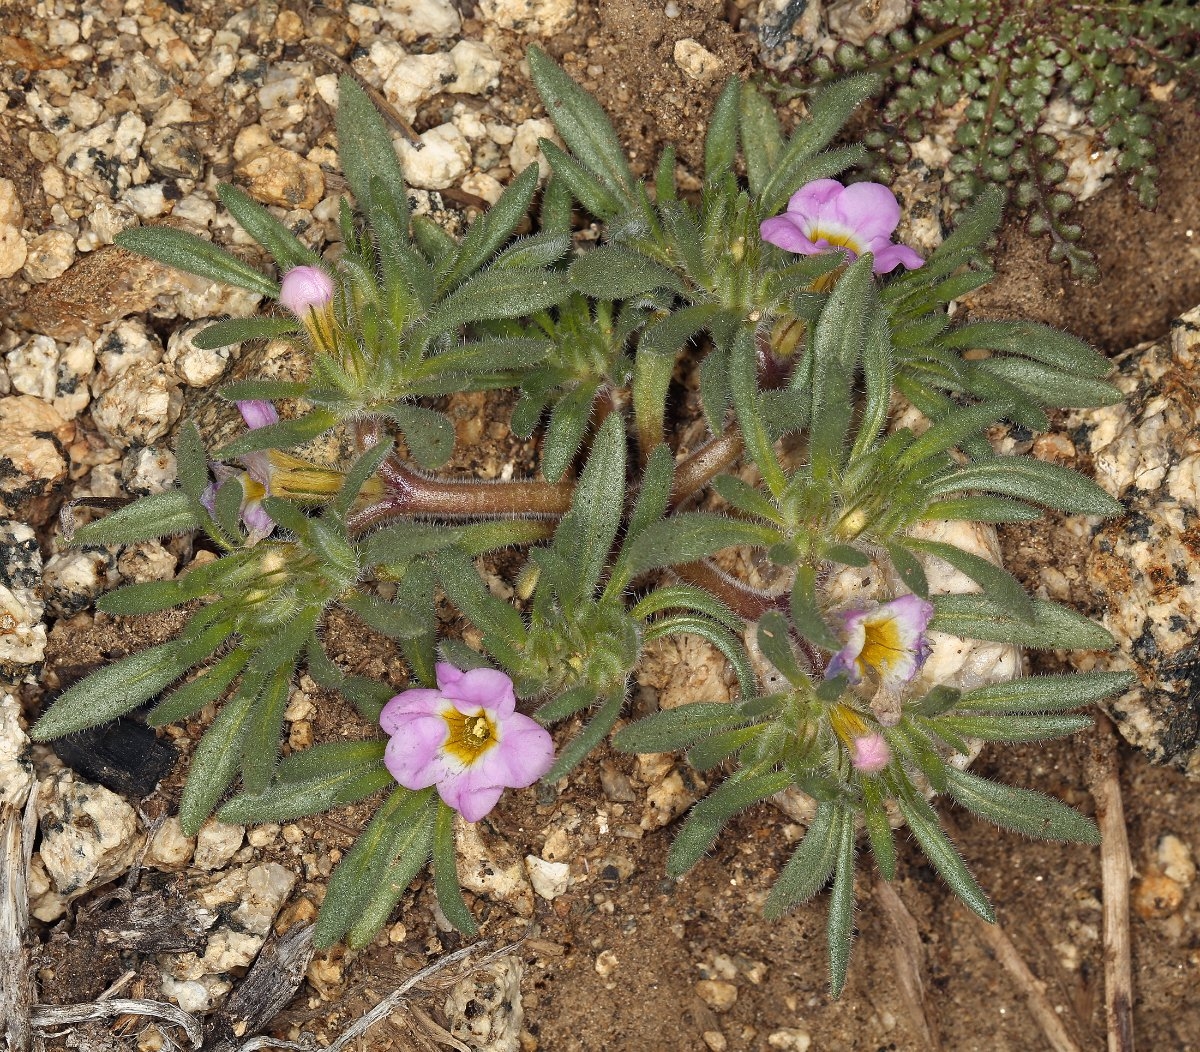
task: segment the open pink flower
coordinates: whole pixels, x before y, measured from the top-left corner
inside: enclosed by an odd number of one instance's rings
[[[462,671],[447,663],[436,665],[437,689],[415,688],[400,693],[383,707],[379,724],[391,738],[385,752],[385,764],[400,785],[416,791],[436,784],[441,799],[472,823],[482,818],[495,806],[506,787],[523,788],[534,784],[553,764],[553,742],[549,733],[532,719],[516,712],[512,680],[502,672],[486,668]]]
[[[910,593],[871,609],[856,609],[845,612],[842,616],[847,642],[832,657],[827,667],[826,679],[845,672],[852,683],[859,683],[867,672],[873,672],[884,686],[897,687],[909,682],[924,663],[930,651],[925,632],[934,612],[932,604]]]
[[[890,242],[900,218],[900,207],[892,191],[880,183],[864,182],[845,186],[833,179],[821,179],[806,184],[790,198],[786,213],[763,221],[760,228],[763,240],[791,252],[812,255],[839,249],[846,250],[851,261],[866,252],[874,254],[873,273],[886,274],[900,264],[911,270],[921,267],[924,261],[911,247]]]
[[[852,742],[852,764],[855,770],[865,773],[876,773],[888,766],[891,759],[891,751],[886,741],[880,733],[875,732],[854,738]]]
[[[239,458],[241,469],[218,463],[210,465],[216,481],[208,486],[201,497],[201,503],[215,517],[217,489],[228,479],[238,477],[241,484],[243,493],[239,514],[248,531],[248,543],[252,545],[270,535],[275,527],[275,523],[261,506],[261,500],[270,493],[272,466],[267,451],[247,453]],[[270,402],[259,400],[244,400],[236,403],[245,422],[251,430],[279,421],[278,414]]]

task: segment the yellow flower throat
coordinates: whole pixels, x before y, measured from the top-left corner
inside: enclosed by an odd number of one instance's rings
[[[455,708],[451,707],[441,713],[449,732],[444,747],[445,752],[461,762],[468,765],[473,763],[485,752],[497,743],[495,725],[482,709],[477,714],[464,715]]]

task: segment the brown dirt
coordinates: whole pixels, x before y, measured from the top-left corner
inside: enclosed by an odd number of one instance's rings
[[[549,834],[565,829],[566,857],[579,883],[553,904],[537,899],[534,936],[525,945],[526,1050],[704,1050],[704,1032],[720,1031],[731,1050],[766,1050],[768,1035],[787,1027],[805,1031],[821,1052],[919,1049],[901,1000],[887,921],[872,899],[870,863],[860,866],[858,933],[847,989],[836,1003],[826,992],[823,899],[774,924],[762,920],[757,905],[788,856],[783,817],[770,806],[757,807],[734,823],[708,858],[680,883],[663,876],[671,828],[636,835],[641,803],[606,798],[601,782],[602,766],[636,777],[636,764],[602,749],[563,785],[509,794],[486,823],[521,855],[541,852]],[[1162,201],[1156,213],[1144,213],[1121,188],[1109,188],[1081,210],[1089,244],[1099,253],[1101,281],[1082,287],[1045,259],[1045,245],[1011,222],[1000,237],[996,281],[978,296],[976,305],[996,313],[1040,319],[1081,334],[1108,352],[1165,333],[1171,319],[1200,301],[1200,197],[1194,193],[1194,159],[1200,152],[1200,119],[1190,107],[1170,111],[1163,122]],[[1099,855],[1097,849],[1031,842],[944,807],[959,829],[958,844],[995,903],[999,919],[1083,1050],[1104,1047]],[[696,87],[672,64],[672,41],[691,35],[739,70],[751,68],[753,49],[731,28],[722,3],[683,1],[680,19],[666,20],[657,1],[615,0],[583,11],[575,29],[547,43],[600,97],[642,166],[657,156],[663,132],[677,143],[684,166],[697,163],[700,123],[719,84]],[[919,924],[937,1016],[947,1049],[1025,1052],[1047,1046],[1023,1003],[1023,993],[991,957],[970,914],[960,907],[912,844],[901,842],[897,890]],[[1133,918],[1137,1037],[1142,1049],[1200,1050],[1200,884],[1193,885],[1179,910],[1163,918]],[[404,925],[356,957],[329,956],[340,997],[331,1005],[307,988],[281,1020],[334,1031],[430,954],[458,945],[458,936],[437,931],[430,919],[431,889],[422,877],[394,918]],[[1155,768],[1125,749],[1120,768],[1134,865],[1143,874],[1163,833],[1192,836],[1200,826],[1200,795],[1177,772]],[[1073,741],[985,750],[978,772],[1053,794],[1089,812],[1092,803],[1083,786],[1087,735]],[[278,858],[306,869],[305,894],[318,902],[328,864],[347,848],[370,811],[363,805],[299,824],[308,836],[298,846],[278,842]],[[160,640],[152,624],[142,622],[135,642],[124,623],[56,633],[55,661],[75,664],[85,645],[98,655]],[[402,669],[392,650],[376,650],[356,626],[331,621],[326,636],[356,672],[402,682]],[[1065,559],[1063,535],[1043,529],[1007,534],[1008,553],[1030,573],[1038,561]],[[739,998],[719,1016],[698,999],[694,983],[709,974],[719,953],[734,960]],[[314,731],[317,741],[365,732],[351,708],[321,694]],[[483,930],[502,938],[525,930],[525,922],[493,908]],[[495,423],[482,453],[527,458]],[[504,85],[517,109],[531,98],[528,85],[513,77]],[[381,1027],[370,1048],[404,1047],[397,1035]],[[176,803],[182,769],[162,791],[159,807]],[[616,957],[611,972],[596,963],[603,950]],[[471,907],[486,919],[489,905],[481,899]]]

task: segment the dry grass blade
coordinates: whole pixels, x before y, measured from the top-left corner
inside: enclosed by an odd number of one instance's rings
[[[1107,717],[1098,713],[1087,768],[1089,788],[1096,804],[1098,822],[1102,836],[1101,855],[1103,895],[1103,931],[1107,1040],[1108,1052],[1134,1052],[1134,1040],[1129,891],[1132,871],[1117,761],[1116,733]]]
[[[127,1015],[159,1018],[177,1025],[186,1032],[193,1048],[199,1049],[203,1041],[200,1025],[191,1015],[168,1003],[141,999],[111,998],[86,1004],[66,1005],[38,1005],[33,1009],[32,1022],[36,1029],[46,1031],[61,1027]]]

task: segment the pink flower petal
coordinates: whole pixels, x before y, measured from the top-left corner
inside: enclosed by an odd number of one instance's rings
[[[524,788],[533,784],[549,771],[554,761],[554,745],[550,734],[532,719],[519,713],[513,713],[502,721],[497,745],[482,755],[476,764],[481,777],[515,788]]]
[[[436,715],[444,705],[444,700],[439,691],[425,688],[412,688],[395,696],[384,705],[379,718],[380,725],[387,734],[395,734],[402,717],[413,715]]]
[[[248,540],[251,545],[268,537],[275,529],[275,522],[263,508],[259,500],[247,501],[241,510],[241,518],[248,531]]]
[[[425,788],[446,779],[447,773],[441,750],[447,735],[447,725],[440,716],[413,715],[405,719],[386,747],[384,758],[385,766],[400,785],[413,790]]]
[[[788,203],[787,212],[806,218],[816,218],[826,210],[830,203],[835,201],[846,191],[841,183],[834,179],[819,179],[806,184],[793,194]]]
[[[892,191],[881,183],[863,182],[847,186],[834,205],[833,217],[854,231],[864,244],[876,238],[890,239],[900,219],[900,206]]]
[[[881,274],[891,272],[897,265],[902,265],[909,270],[915,270],[922,266],[924,261],[918,253],[908,246],[901,244],[890,244],[877,250],[872,249],[875,253],[875,260],[872,268],[874,273]]]
[[[461,814],[467,822],[477,822],[492,810],[503,794],[504,786],[489,784],[480,780],[478,773],[472,767],[457,778],[448,779],[438,783],[439,794],[446,803]]]
[[[765,220],[760,224],[760,235],[764,241],[791,252],[808,255],[818,254],[826,250],[809,239],[803,230],[799,219],[791,214],[785,214]]]
[[[484,707],[499,716],[506,716],[515,710],[515,696],[512,680],[502,672],[487,668],[477,668],[460,673],[460,678],[452,684],[443,682],[439,670],[439,685],[447,697],[454,701],[461,712],[471,714],[479,707]]]
[[[279,421],[278,413],[270,402],[262,400],[243,400],[237,402],[238,408],[247,426],[253,430]]]

